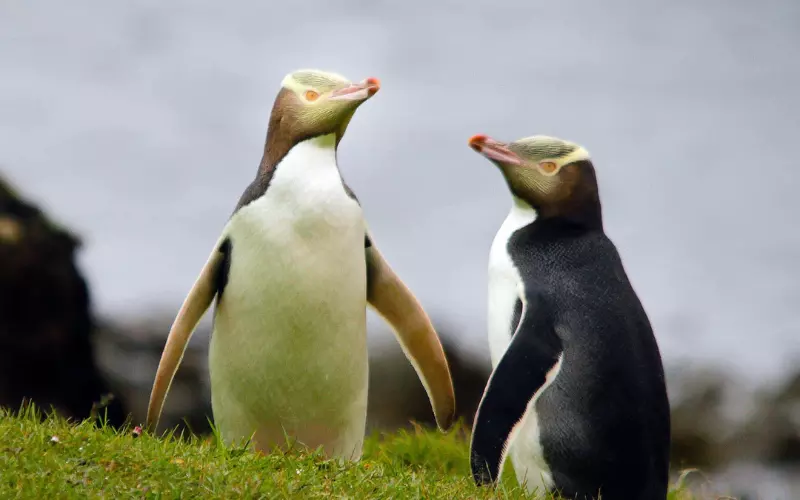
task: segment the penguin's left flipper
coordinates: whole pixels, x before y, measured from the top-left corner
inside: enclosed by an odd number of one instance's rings
[[[368,234],[365,239],[367,270],[367,296],[369,304],[390,324],[405,354],[415,369],[425,388],[434,411],[438,427],[442,430],[450,429],[455,417],[455,399],[453,385],[448,364],[438,336],[428,316],[413,294],[387,263]]]
[[[217,243],[186,298],[174,321],[167,338],[157,370],[149,401],[146,426],[154,430],[157,426],[169,388],[182,359],[186,348],[195,328],[217,294],[222,292],[227,278],[222,271],[228,272],[226,268],[229,262],[230,241],[222,238]]]
[[[494,484],[499,480],[512,435],[530,407],[555,376],[562,352],[562,344],[556,333],[549,308],[538,291],[526,292],[520,321],[508,347],[488,380],[484,393],[475,416],[470,448],[470,462],[473,479],[477,485]]]

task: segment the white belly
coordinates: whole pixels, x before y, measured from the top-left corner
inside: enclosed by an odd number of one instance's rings
[[[285,445],[284,433],[311,448],[323,446],[328,455],[356,459],[360,457],[366,418],[368,373],[366,335],[366,266],[364,254],[365,225],[359,205],[346,194],[336,171],[323,170],[304,177],[302,184],[283,169],[295,165],[280,165],[266,194],[234,214],[226,229],[232,243],[230,275],[215,317],[209,359],[214,420],[227,443],[249,438],[254,433],[255,448],[268,452],[274,445]]]
[[[515,199],[510,212],[498,231],[491,247],[488,274],[488,337],[492,366],[494,370],[507,348],[512,336],[512,321],[517,300],[522,296],[523,287],[520,275],[513,263],[507,249],[508,240],[515,231],[533,222],[537,213],[525,203]],[[524,417],[514,430],[509,447],[508,455],[511,459],[518,481],[526,484],[526,488],[530,493],[537,489],[541,492],[552,485],[552,477],[544,460],[540,442],[538,421],[533,404],[530,404]],[[552,375],[557,374],[557,368]]]

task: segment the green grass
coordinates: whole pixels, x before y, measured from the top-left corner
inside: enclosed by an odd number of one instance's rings
[[[217,438],[182,438],[169,434],[161,438],[145,433],[136,438],[130,429],[118,432],[88,420],[77,424],[49,416],[43,420],[35,410],[25,409],[17,417],[0,409],[0,498],[60,499],[65,498],[361,498],[390,499],[441,498],[445,499],[528,498],[515,482],[511,468],[507,466],[503,479],[495,491],[474,486],[469,475],[468,450],[468,432],[462,424],[447,434],[418,428],[387,435],[373,435],[366,441],[362,460],[352,465],[324,459],[319,453],[291,453],[260,456],[241,447],[231,448],[220,445]],[[670,500],[687,498],[677,490],[670,493]]]

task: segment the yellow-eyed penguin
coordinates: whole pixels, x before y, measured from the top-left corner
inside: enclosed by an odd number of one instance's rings
[[[557,491],[569,499],[638,500],[666,499],[668,487],[670,432],[670,415],[661,356],[647,316],[627,276],[616,247],[604,232],[598,185],[592,159],[582,146],[553,137],[535,135],[506,144],[478,134],[468,144],[500,168],[512,196],[511,210],[496,236],[490,250],[488,304],[489,342],[493,369],[473,423],[470,460],[473,478],[477,484],[495,483],[501,473],[506,455],[510,455],[518,479],[530,491]]]
[[[353,460],[360,459],[365,429],[368,382],[366,307],[368,303],[392,326],[403,349],[426,387],[440,429],[450,428],[455,412],[454,392],[448,365],[437,335],[421,305],[385,261],[368,232],[360,204],[342,178],[337,163],[337,147],[356,109],[379,90],[379,80],[370,78],[354,84],[340,75],[314,70],[299,70],[286,76],[276,97],[269,122],[264,153],[255,180],[247,187],[175,319],[164,348],[152,390],[147,421],[155,428],[169,387],[189,339],[200,318],[216,297],[209,361],[213,418],[226,444],[249,439],[259,452],[299,444],[312,450],[321,446],[327,456]]]

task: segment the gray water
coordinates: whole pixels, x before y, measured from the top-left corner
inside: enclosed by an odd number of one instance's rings
[[[800,1],[730,1],[391,2],[350,0],[291,2],[9,1],[0,2],[0,171],[84,237],[82,260],[100,313],[129,316],[178,307],[260,159],[268,115],[283,75],[299,67],[319,67],[359,79],[375,75],[384,82],[381,92],[358,111],[339,150],[342,173],[360,197],[378,245],[435,318],[445,318],[468,350],[485,357],[486,264],[490,242],[511,203],[499,172],[465,145],[471,134],[484,133],[507,140],[534,134],[556,135],[582,143],[592,153],[597,166],[607,228],[650,315],[667,364],[683,360],[720,363],[755,383],[774,379],[800,360],[800,259],[798,142],[800,127]]]

